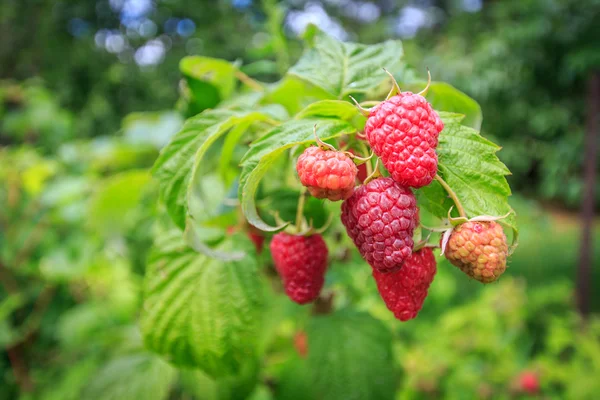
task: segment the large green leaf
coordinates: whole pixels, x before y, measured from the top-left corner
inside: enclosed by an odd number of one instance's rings
[[[464,116],[448,113],[440,113],[445,126],[439,137],[439,144],[436,150],[439,158],[438,169],[439,174],[456,194],[463,206],[469,218],[481,215],[500,216],[507,214],[511,209],[508,201],[511,191],[505,176],[511,173],[495,154],[501,148],[483,137],[475,130],[460,123]],[[420,199],[424,200],[419,204],[437,217],[447,217],[447,202],[439,185],[436,181],[431,188],[419,191]],[[503,221],[515,231],[517,226],[513,214]]]
[[[255,197],[260,181],[274,163],[286,150],[298,145],[314,143],[313,126],[317,124],[317,135],[324,140],[355,132],[356,128],[345,119],[353,118],[353,114],[348,112],[350,104],[346,102],[324,100],[310,106],[300,114],[304,119],[297,119],[291,120],[275,128],[259,139],[251,144],[251,147],[242,160],[243,171],[240,178],[239,195],[244,213],[248,221],[253,225],[264,231],[273,231],[281,228],[281,226],[272,226],[263,221],[256,210]]]
[[[225,109],[217,109],[206,111],[189,119],[171,141],[161,152],[153,168],[154,175],[159,181],[161,197],[166,204],[168,213],[176,224],[183,229],[185,224],[188,202],[189,185],[193,171],[197,171],[204,155],[209,147],[232,127],[239,124],[271,119],[270,108],[263,112],[254,112]]]
[[[430,84],[426,97],[435,110],[458,113],[465,115],[465,117],[462,123],[480,131],[482,120],[482,111],[480,105],[473,99],[448,83],[435,81]],[[410,90],[414,92],[419,92],[425,88],[427,82],[423,81],[418,81],[407,84],[401,84],[402,90]]]
[[[188,98],[192,114],[217,105],[220,101],[229,97],[233,92],[235,88],[235,75],[236,67],[232,64],[225,60],[199,56],[189,56],[183,58],[180,63],[180,70],[185,79],[189,89]]]
[[[176,370],[171,366],[153,354],[144,352],[115,358],[107,363],[91,381],[84,391],[82,398],[93,400],[111,400],[134,399],[163,400],[167,398],[173,382],[176,376]]]
[[[248,256],[238,262],[221,262],[197,253],[187,247],[178,231],[174,231],[158,239],[149,257],[144,287],[145,294],[141,325],[146,347],[164,356],[175,365],[199,368],[212,376],[237,375],[244,367],[245,363],[256,358],[260,331],[262,292],[255,259]],[[232,243],[226,243],[223,247],[230,247]]]
[[[340,399],[381,400],[394,398],[396,377],[392,352],[392,335],[382,323],[367,314],[351,312],[346,310],[331,315],[312,318],[308,328],[308,366],[311,373],[311,382],[315,399]]]
[[[307,48],[296,65],[291,68],[288,73],[323,89],[330,94],[341,99],[352,93],[364,93],[376,87],[388,79],[382,68],[394,71],[400,69],[403,65],[402,61],[403,49],[400,41],[387,41],[383,43],[374,45],[366,45],[354,43],[343,43],[331,37],[320,31],[315,32],[316,27],[312,26],[307,31]]]

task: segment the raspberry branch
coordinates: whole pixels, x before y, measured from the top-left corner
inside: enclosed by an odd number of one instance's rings
[[[458,211],[461,218],[467,218],[465,211],[461,203],[456,194],[450,187],[439,175],[440,174],[436,174],[434,178],[438,181],[448,194],[453,201]]]

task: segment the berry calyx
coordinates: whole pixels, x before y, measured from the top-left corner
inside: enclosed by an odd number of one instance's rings
[[[415,197],[411,190],[400,185],[391,178],[386,177],[374,179],[368,183],[359,187],[352,196],[342,203],[342,210],[341,219],[350,237],[365,260],[375,269],[383,273],[392,272],[399,269],[412,252],[414,243],[412,237],[415,226],[417,209]]]
[[[383,273],[373,270],[373,276],[377,284],[378,290],[388,309],[393,312],[396,318],[402,321],[406,321],[415,318],[421,309],[428,292],[429,287],[433,280],[436,272],[436,260],[431,248],[425,247],[413,253],[406,259],[401,269],[395,272],[389,273]]]
[[[327,268],[328,249],[325,242],[320,234],[315,234],[308,236],[293,235],[285,232],[281,232],[273,236],[270,248],[275,267],[281,278],[287,295],[293,301],[299,304],[304,304],[314,301],[318,296],[324,284],[325,273]]]
[[[507,239],[500,224],[493,221],[468,221],[454,228],[449,237],[446,244],[442,244],[443,250],[446,257],[450,262],[472,278],[484,283],[494,282],[506,269],[506,263],[508,255],[508,248]]]

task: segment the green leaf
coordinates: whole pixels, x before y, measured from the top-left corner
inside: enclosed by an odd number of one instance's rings
[[[317,135],[324,140],[355,132],[356,130],[349,122],[339,119],[303,119],[289,121],[273,129],[264,136],[252,143],[251,147],[242,160],[243,169],[240,179],[239,194],[243,211],[247,219],[251,224],[264,231],[272,231],[282,228],[282,226],[269,226],[258,214],[255,202],[256,193],[260,182],[274,162],[288,149],[294,146],[314,143],[313,126],[317,124]]]
[[[344,43],[333,38],[320,31],[310,32],[313,27],[308,30],[307,48],[296,65],[291,68],[288,73],[323,89],[328,93],[339,99],[344,98],[353,93],[364,93],[376,87],[388,79],[382,68],[394,71],[404,66],[402,61],[403,49],[400,41],[387,41],[383,43],[374,45],[364,45],[350,42]]]
[[[246,363],[256,357],[259,339],[262,304],[262,290],[255,259],[249,256],[238,262],[224,263],[194,252],[185,245],[180,232],[174,231],[158,239],[149,257],[144,287],[145,291],[143,312],[141,318],[141,325],[146,347],[164,356],[175,365],[199,368],[214,377],[239,374]],[[221,249],[229,251],[233,243],[227,241]],[[244,248],[246,254],[252,253]]]
[[[188,205],[188,194],[192,173],[197,174],[204,155],[209,147],[232,127],[238,124],[270,119],[271,115],[266,112],[255,112],[221,109],[206,111],[187,120],[182,129],[161,152],[153,167],[154,176],[158,179],[161,198],[165,203],[169,214],[178,227],[184,229]]]
[[[125,172],[112,176],[103,180],[97,185],[98,189],[93,196],[89,207],[87,223],[94,229],[106,233],[118,232],[122,230],[126,227],[127,219],[128,215],[138,206],[144,188],[150,180],[151,176],[147,170],[139,170]]]
[[[84,391],[82,398],[93,400],[111,400],[134,399],[162,400],[168,398],[169,392],[176,376],[176,370],[158,357],[150,353],[139,353],[119,357],[112,360],[104,366],[92,380],[89,385]]]
[[[473,99],[448,83],[432,81],[430,85],[426,98],[432,105],[435,110],[459,113],[465,116],[463,123],[468,126],[472,127],[473,129],[480,130],[482,121],[482,111],[480,105]],[[401,84],[402,90],[409,90],[417,93],[424,89],[427,84],[425,81],[419,81],[406,84]]]
[[[386,327],[379,321],[367,314],[345,310],[326,316],[312,318],[307,330],[309,352],[307,361],[312,380],[312,388],[315,393],[315,399],[343,399],[347,400],[394,399],[396,377],[392,352],[392,336]]]
[[[297,78],[292,76],[286,76],[280,81],[270,86],[262,101],[264,103],[276,103],[282,105],[291,114],[295,114],[307,106],[317,101],[327,99],[332,99],[336,96],[329,94],[322,89]]]
[[[189,56],[182,59],[180,63],[180,70],[184,77],[190,90],[190,96],[189,101],[192,105],[192,109],[197,112],[216,106],[220,101],[231,96],[235,88],[235,75],[236,67],[227,61],[213,58],[197,56]]]
[[[246,400],[256,386],[258,380],[259,366],[257,360],[248,360],[251,362],[246,363],[239,375],[221,378],[216,380],[198,370],[181,370],[181,381],[182,385],[185,389],[193,394],[196,400]]]
[[[469,218],[481,215],[502,216],[512,210],[508,202],[511,191],[505,176],[511,173],[495,154],[501,148],[481,136],[476,130],[461,124],[461,115],[447,113],[440,113],[445,126],[439,137],[439,144],[436,150],[439,158],[438,167],[438,172],[455,193],[461,202]],[[447,216],[447,202],[442,202],[438,183],[430,189],[420,190],[420,199],[425,200],[419,205],[426,208],[433,214],[442,218]],[[513,214],[502,221],[516,231],[516,222]]]

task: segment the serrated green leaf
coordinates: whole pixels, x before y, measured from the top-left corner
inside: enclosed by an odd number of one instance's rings
[[[388,41],[374,45],[366,45],[348,42],[344,43],[333,38],[320,31],[311,34],[307,44],[307,48],[296,65],[291,68],[288,73],[321,88],[338,99],[342,99],[352,93],[364,93],[377,86],[389,78],[382,69],[396,70],[402,67],[403,48],[400,41]]]
[[[149,257],[144,289],[145,293],[141,325],[146,347],[164,356],[173,364],[201,369],[212,376],[237,375],[246,363],[256,356],[260,330],[262,292],[255,259],[247,255],[242,261],[224,263],[194,252],[185,245],[180,232],[174,231],[158,239]],[[231,250],[233,243],[227,242],[224,250]],[[246,255],[252,253],[245,248]]]
[[[315,399],[343,399],[347,400],[394,399],[396,378],[392,353],[392,336],[384,324],[367,314],[345,310],[331,315],[313,318],[307,330],[308,338],[308,364]]]
[[[347,101],[333,100],[323,100],[311,104],[304,109],[295,116],[295,119],[302,119],[314,117],[329,118],[335,118],[347,121],[351,121],[355,118],[359,117],[366,118],[362,116],[354,105]]]
[[[167,398],[173,382],[176,376],[176,370],[158,357],[150,353],[139,353],[115,358],[105,365],[92,380],[84,392],[82,398],[93,400],[111,400],[134,399],[163,400]]]
[[[438,157],[438,172],[455,193],[461,202],[469,218],[481,215],[502,216],[512,210],[508,202],[511,191],[505,176],[511,173],[495,154],[501,148],[481,136],[476,130],[461,124],[462,115],[441,112],[440,114],[445,126],[439,137],[439,144],[436,150]],[[439,188],[434,187],[430,189],[423,189],[419,191],[420,198],[424,200],[420,205],[427,208],[432,214],[442,218],[447,216],[447,202],[441,202]],[[516,225],[514,215],[512,215],[502,221],[516,231]]]
[[[480,130],[482,121],[482,113],[480,105],[473,99],[448,83],[432,81],[426,95],[427,100],[430,102],[435,110],[458,113],[465,115],[463,122],[464,124],[471,127],[476,130]],[[423,81],[419,81],[408,84],[401,84],[402,90],[409,90],[418,93],[426,87],[427,82]]]
[[[206,111],[187,120],[181,131],[178,132],[172,140],[161,152],[153,167],[154,176],[158,179],[161,198],[165,203],[169,214],[178,227],[184,229],[188,205],[188,196],[192,173],[197,173],[203,157],[209,147],[233,126],[250,121],[266,120],[272,117],[270,113],[271,109],[267,109],[263,112],[255,112],[224,109],[217,109]]]
[[[241,200],[242,209],[249,223],[264,231],[272,231],[282,228],[277,226],[271,226],[261,219],[256,209],[255,196],[260,182],[276,159],[284,153],[286,149],[299,145],[314,143],[313,126],[317,124],[317,133],[320,139],[325,140],[357,131],[349,122],[338,119],[303,119],[289,121],[273,129],[261,138],[252,143],[251,147],[242,160],[243,169],[240,179],[239,196]]]

